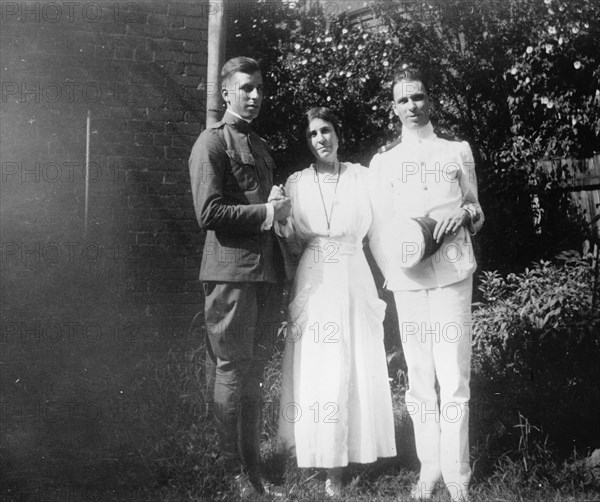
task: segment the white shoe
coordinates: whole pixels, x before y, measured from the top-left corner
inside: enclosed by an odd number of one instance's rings
[[[342,492],[342,482],[341,471],[336,473],[337,469],[333,470],[327,470],[327,478],[325,482],[325,492],[326,496],[331,498],[340,497]]]

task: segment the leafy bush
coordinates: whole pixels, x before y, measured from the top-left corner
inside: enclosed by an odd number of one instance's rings
[[[597,386],[600,379],[600,310],[596,304],[598,288],[591,265],[575,253],[564,253],[559,263],[542,261],[521,273],[502,276],[496,272],[484,272],[480,288],[484,300],[474,314],[473,393],[478,417],[473,420],[481,426],[480,434],[490,434],[503,442],[502,447],[506,451],[506,436],[519,437],[512,430],[521,415],[547,433],[554,444],[565,451],[573,448],[598,444],[600,439],[597,427],[600,393]]]

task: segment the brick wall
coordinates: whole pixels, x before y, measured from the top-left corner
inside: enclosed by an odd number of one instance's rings
[[[0,1],[1,159],[0,192],[0,321],[2,441],[4,448],[0,467],[5,474],[0,489],[9,499],[56,499],[45,493],[51,479],[63,492],[96,483],[109,493],[129,490],[132,477],[140,490],[147,482],[148,468],[132,461],[154,427],[153,417],[169,417],[171,409],[150,393],[139,393],[144,381],[152,378],[150,360],[159,363],[171,349],[179,359],[200,344],[199,330],[189,331],[190,323],[203,303],[198,277],[202,235],[195,220],[186,161],[205,120],[205,94],[197,88],[206,77],[208,2],[127,1]],[[88,111],[91,117],[88,225],[85,233],[86,145]]]
[[[208,2],[141,1],[137,2],[45,2],[2,2],[2,132],[2,266],[12,288],[4,287],[5,317],[14,318],[59,308],[61,296],[82,307],[101,304],[116,315],[129,315],[107,307],[126,305],[141,312],[145,321],[160,333],[185,329],[200,306],[201,297],[197,278],[202,237],[195,220],[189,187],[187,161],[193,142],[203,127],[205,95],[199,86],[206,76]],[[88,109],[91,117],[90,165],[87,231],[84,235],[86,134]]]

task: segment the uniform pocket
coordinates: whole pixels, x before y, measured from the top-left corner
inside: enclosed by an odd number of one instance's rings
[[[258,189],[258,177],[256,169],[255,160],[252,154],[248,152],[243,152],[232,150],[225,150],[230,160],[232,174],[240,188],[244,191],[252,191]]]

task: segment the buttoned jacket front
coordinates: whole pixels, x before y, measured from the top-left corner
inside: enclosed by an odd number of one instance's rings
[[[476,178],[473,157],[468,143],[448,140],[438,137],[430,124],[415,132],[403,128],[402,139],[374,156],[370,165],[370,187],[374,218],[374,223],[370,233],[370,245],[376,260],[386,279],[386,287],[392,291],[424,289],[443,286],[463,280],[477,268],[470,235],[476,233],[481,227],[484,218],[478,200]],[[461,206],[471,215],[469,228],[463,227],[455,234],[446,236],[440,249],[430,257],[410,268],[402,268],[399,259],[399,240],[394,226],[400,219],[427,216],[439,221]]]
[[[262,226],[267,216],[266,202],[273,183],[273,171],[275,166],[265,141],[253,132],[246,121],[226,111],[222,120],[203,131],[193,147],[189,162],[192,191],[197,219],[200,227],[207,231],[200,272],[200,280],[226,282],[279,282],[283,263],[272,230],[263,230]]]

